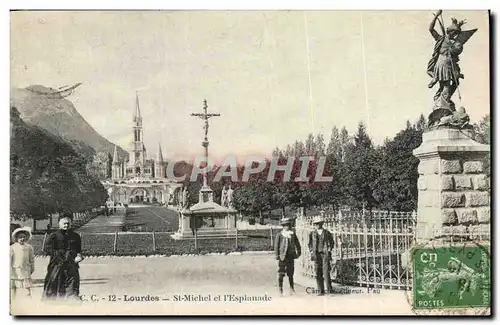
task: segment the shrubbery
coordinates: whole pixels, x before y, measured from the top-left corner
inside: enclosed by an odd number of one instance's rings
[[[175,240],[166,233],[159,233],[155,234],[155,249],[153,249],[153,234],[117,234],[116,251],[114,251],[115,234],[82,234],[82,245],[85,255],[100,256],[110,255],[114,256],[161,255],[206,254],[209,253],[225,253],[247,251],[269,251],[273,249],[271,242],[271,230],[260,230],[256,231],[239,231],[238,246],[236,246],[236,238],[201,238],[197,240],[197,248],[195,248],[195,239]],[[34,235],[29,243],[34,246],[36,255],[44,255],[42,248],[42,244],[44,239],[44,235]],[[278,230],[273,230],[273,239],[275,235]]]

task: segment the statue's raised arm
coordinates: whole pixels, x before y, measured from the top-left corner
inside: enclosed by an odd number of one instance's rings
[[[428,29],[436,42],[431,58],[428,63],[427,72],[432,79],[427,87],[432,88],[438,83],[439,87],[434,97],[434,109],[443,108],[451,111],[455,111],[455,105],[451,99],[458,87],[460,82],[464,77],[458,64],[459,60],[459,56],[463,50],[463,46],[478,29],[462,31],[462,27],[466,21],[464,20],[459,21],[455,18],[451,18],[452,24],[445,29],[442,19],[442,12],[440,9],[434,16]],[[441,35],[434,29],[436,21],[439,21],[443,35]]]
[[[438,10],[434,15],[434,17],[431,22],[429,27],[429,31],[435,40],[438,41],[445,33],[444,27],[441,23],[441,21],[439,21],[441,27],[442,35],[439,34],[435,29],[435,24],[438,20],[442,13],[442,10]]]

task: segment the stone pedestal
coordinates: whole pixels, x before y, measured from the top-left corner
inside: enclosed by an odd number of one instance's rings
[[[233,209],[224,207],[213,201],[213,190],[208,186],[204,186],[200,189],[199,196],[199,202],[188,209],[179,210],[179,230],[171,237],[175,239],[192,239],[195,235],[198,237],[228,237],[235,236],[237,231],[236,224],[236,215],[237,211]]]
[[[418,211],[416,235],[417,243],[423,243],[440,238],[470,234],[473,240],[479,239],[480,235],[490,233],[490,205],[489,180],[483,172],[483,165],[481,159],[490,151],[490,147],[479,143],[473,140],[473,129],[457,129],[444,127],[434,129],[424,132],[422,145],[414,151],[414,155],[421,160],[418,167],[419,178],[418,183]]]

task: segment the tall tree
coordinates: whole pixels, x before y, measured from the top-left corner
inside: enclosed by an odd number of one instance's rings
[[[307,138],[305,142],[305,154],[309,156],[311,156],[315,155],[316,150],[315,146],[315,142],[314,137],[312,133],[310,133]]]
[[[304,145],[305,144],[300,141],[295,141],[294,146],[294,155],[295,157],[299,157],[305,155],[306,155],[306,149]]]
[[[314,148],[315,151],[314,154],[316,157],[324,156],[326,152],[326,147],[324,142],[324,138],[323,134],[319,133],[316,137],[315,139]]]
[[[340,158],[343,162],[344,161],[347,148],[350,142],[350,138],[349,134],[345,126],[341,129],[340,136]]]
[[[342,189],[349,205],[353,208],[358,209],[363,207],[370,208],[377,204],[373,196],[373,191],[374,185],[377,175],[377,170],[380,165],[380,158],[374,147],[363,123],[359,123],[357,132],[354,136],[354,142],[347,144],[343,173],[345,173],[343,182],[344,188]]]
[[[416,123],[416,130],[423,132],[425,130],[427,123],[425,116],[422,113],[419,117],[418,121]]]
[[[417,206],[418,192],[417,186],[418,176],[418,168],[419,160],[413,154],[413,150],[421,145],[423,129],[419,129],[419,120],[415,126],[407,125],[405,130],[400,131],[392,140],[386,142],[380,151],[384,162],[381,167],[380,174],[377,179],[374,194],[382,209],[401,211],[409,211],[416,210]]]
[[[326,152],[327,155],[334,155],[336,156],[340,155],[341,148],[340,137],[338,129],[336,126],[333,126],[331,134],[330,139]]]

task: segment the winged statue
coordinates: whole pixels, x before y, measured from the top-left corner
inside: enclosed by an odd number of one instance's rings
[[[463,50],[464,46],[467,42],[478,29],[462,30],[463,26],[467,20],[458,20],[454,18],[451,19],[451,25],[445,28],[442,19],[442,10],[438,10],[435,14],[429,27],[429,31],[436,42],[433,51],[431,58],[428,63],[427,70],[428,75],[432,78],[428,86],[431,89],[437,84],[439,88],[434,96],[434,109],[446,109],[451,111],[455,111],[455,105],[451,99],[460,84],[460,79],[464,78],[459,65],[459,57]],[[439,22],[441,33],[437,32],[435,29],[436,20]]]

